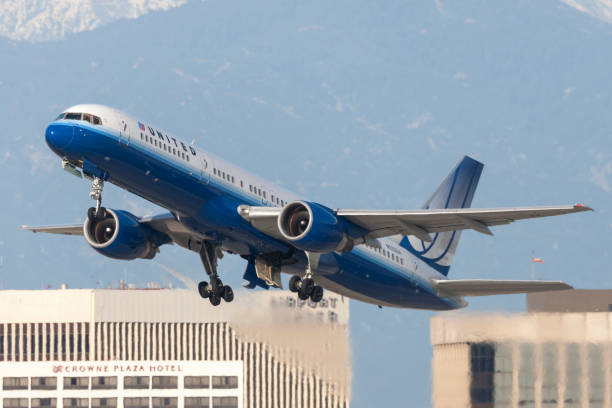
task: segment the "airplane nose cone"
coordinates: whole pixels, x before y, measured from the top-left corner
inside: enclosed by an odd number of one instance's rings
[[[74,126],[66,124],[52,124],[47,127],[45,134],[46,141],[49,146],[54,150],[60,149],[64,148],[69,145],[73,138],[73,132]]]

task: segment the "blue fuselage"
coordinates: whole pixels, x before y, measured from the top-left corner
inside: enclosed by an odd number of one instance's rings
[[[61,119],[51,123],[46,130],[47,143],[55,153],[71,162],[80,164],[86,172],[91,171],[118,186],[169,210],[184,226],[198,234],[213,238],[219,242],[224,250],[245,256],[275,253],[289,253],[293,250],[290,244],[267,235],[255,228],[238,214],[237,207],[242,204],[258,206],[278,206],[297,197],[277,189],[276,198],[268,189],[268,195],[257,195],[257,188],[263,181],[203,151],[189,146],[165,135],[153,136],[139,121],[124,132],[109,126],[96,126],[86,122]],[[344,295],[374,304],[398,307],[446,310],[463,306],[461,299],[443,298],[435,295],[430,279],[444,279],[444,276],[430,268],[391,239],[380,239],[381,244],[398,256],[394,259],[383,256],[374,249],[365,245],[359,245],[349,252],[324,254],[316,272],[320,282],[324,287]],[[296,250],[294,256],[299,262],[282,267],[282,272],[301,275],[306,267],[306,254]]]

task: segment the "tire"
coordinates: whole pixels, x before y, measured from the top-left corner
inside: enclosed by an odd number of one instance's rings
[[[322,300],[324,291],[322,287],[317,285],[316,287],[315,285],[310,295],[310,299],[315,303],[317,303],[321,301]]]
[[[302,291],[306,294],[307,298],[312,293],[314,286],[315,288],[315,283],[313,279],[309,278],[307,278],[302,280],[300,291],[301,293]]]
[[[203,298],[207,298],[211,295],[210,294],[208,290],[208,283],[204,281],[200,281],[198,285],[198,291],[201,297]]]
[[[297,292],[298,294],[298,298],[301,300],[307,300],[309,298],[309,294],[305,293],[301,290]]]
[[[100,207],[100,208],[96,214],[95,213],[95,218],[98,220],[102,220],[106,218],[107,213],[105,208],[104,207]]]
[[[218,306],[220,303],[221,302],[221,298],[215,295],[213,295],[209,297],[209,302],[210,300],[211,305],[216,306]]]
[[[92,223],[95,221],[96,218],[95,215],[95,209],[94,207],[90,207],[87,212],[87,216],[91,224]]]
[[[223,291],[223,299],[228,303],[233,301],[234,297],[233,291],[231,287],[229,286],[224,286]]]
[[[296,293],[299,291],[299,287],[298,283],[301,282],[301,278],[298,276],[292,276],[289,282],[289,290],[294,293]]]

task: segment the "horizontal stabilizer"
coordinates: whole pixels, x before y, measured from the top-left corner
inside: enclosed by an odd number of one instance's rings
[[[37,227],[25,226],[26,225],[21,226],[21,229],[34,232],[35,233],[39,232],[48,233],[68,235],[83,235],[83,224],[77,224],[75,225],[68,225],[46,226]]]
[[[481,296],[511,294],[563,290],[574,289],[569,285],[560,281],[514,280],[490,280],[468,279],[466,280],[434,280],[434,287],[437,291],[439,296],[457,297],[468,296]]]

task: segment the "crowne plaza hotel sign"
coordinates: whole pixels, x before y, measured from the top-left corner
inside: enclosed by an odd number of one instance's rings
[[[176,373],[178,374],[183,372],[183,365],[179,363],[169,363],[147,364],[130,362],[120,363],[115,362],[111,363],[97,363],[75,364],[57,364],[52,366],[52,373],[57,374],[130,374],[136,373],[143,374],[167,374]]]

